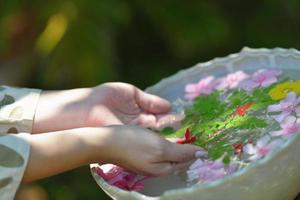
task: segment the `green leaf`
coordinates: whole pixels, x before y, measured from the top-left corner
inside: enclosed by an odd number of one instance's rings
[[[254,90],[252,94],[253,101],[255,102],[259,102],[259,103],[263,102],[267,102],[271,103],[274,102],[268,94],[267,90],[262,88],[257,88],[259,89]]]
[[[233,148],[229,138],[233,138],[233,134],[237,134],[241,133],[236,130],[252,130],[265,127],[268,125],[266,121],[250,114],[265,108],[274,102],[267,93],[268,88],[258,88],[251,93],[241,90],[234,91],[228,98],[229,102],[220,100],[220,92],[215,92],[206,96],[200,96],[195,99],[193,105],[185,110],[185,118],[182,122],[182,127],[178,130],[172,133],[171,130],[165,130],[167,134],[166,137],[183,137],[186,129],[189,128],[193,134],[197,136],[197,140],[194,144],[208,150],[208,156],[214,160],[219,158],[225,154],[227,154],[224,158],[224,163],[230,163],[230,157],[233,153]],[[233,115],[235,112],[237,107],[245,105],[248,103],[253,103],[251,107],[247,110],[247,114],[245,116]],[[244,137],[239,136],[240,143],[244,142]]]
[[[170,135],[170,134],[174,133],[174,129],[171,127],[166,127],[161,131],[161,135],[166,136],[166,135]]]
[[[232,145],[228,144],[227,143],[226,141],[222,141],[220,142],[216,145],[212,147],[208,150],[208,156],[214,160],[218,159],[219,158],[225,154],[226,152],[227,154],[228,155],[226,156],[234,154],[233,153],[233,149]]]
[[[250,129],[263,128],[267,127],[268,123],[265,120],[257,118],[257,117],[247,115],[247,116],[242,117],[240,116],[235,117],[235,118],[227,127],[227,128],[244,129]]]
[[[232,104],[232,105],[237,106],[243,105],[248,99],[248,101],[251,100],[247,93],[243,90],[237,90],[235,91],[234,91],[230,97],[229,98],[229,99]]]
[[[200,96],[195,99],[192,109],[195,112],[200,115],[201,120],[206,121],[204,120],[209,120],[213,119],[224,112],[225,110],[226,104],[220,101],[220,96],[219,92],[215,92],[210,95],[206,96]]]

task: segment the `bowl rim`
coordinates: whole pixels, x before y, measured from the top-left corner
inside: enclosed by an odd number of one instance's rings
[[[171,196],[175,195],[179,193],[188,193],[192,192],[196,190],[213,188],[221,185],[232,179],[235,179],[248,173],[262,166],[267,163],[274,158],[278,157],[282,153],[286,150],[288,146],[292,145],[298,141],[296,140],[300,140],[300,134],[298,133],[292,136],[291,136],[277,149],[273,151],[269,154],[263,158],[244,168],[236,172],[229,176],[213,181],[206,183],[198,183],[190,187],[174,189],[171,189],[164,192],[159,196],[151,196],[145,195],[141,193],[133,191],[126,191],[110,185],[103,179],[94,175],[93,168],[98,164],[91,164],[90,166],[92,174],[98,185],[109,195],[110,195],[108,191],[104,190],[103,186],[111,190],[115,190],[118,194],[123,195],[131,196],[137,199],[142,199],[157,200],[165,196]],[[240,52],[236,53],[223,57],[217,57],[213,59],[206,62],[198,63],[190,68],[181,70],[176,73],[165,78],[160,81],[154,85],[149,87],[144,90],[147,92],[152,93],[160,87],[165,87],[170,83],[178,81],[183,77],[185,73],[191,73],[195,70],[197,70],[200,68],[207,68],[214,65],[223,64],[229,61],[234,61],[238,59],[241,59],[246,56],[259,56],[263,55],[268,56],[272,55],[289,56],[298,57],[296,58],[300,59],[300,53],[297,49],[291,48],[287,49],[278,47],[270,49],[266,48],[254,48],[244,47]],[[276,68],[276,66],[274,65],[269,68]]]

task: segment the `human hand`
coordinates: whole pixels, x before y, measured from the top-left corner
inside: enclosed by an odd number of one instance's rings
[[[77,167],[91,163],[111,163],[125,168],[131,171],[144,175],[156,176],[168,174],[186,165],[186,162],[195,158],[196,151],[202,150],[198,147],[186,144],[182,145],[170,142],[160,137],[156,134],[148,130],[134,126],[118,125],[113,126],[96,128],[80,128],[27,136],[27,139],[31,146],[31,153],[23,179],[23,181],[27,182],[39,179],[63,172]],[[63,140],[63,144],[58,149],[57,147]],[[45,163],[51,163],[51,165],[45,165]]]
[[[124,83],[107,83],[93,88],[91,96],[88,100],[87,105],[88,111],[86,119],[86,125],[89,126],[96,127],[100,125],[113,125],[122,124],[137,125],[149,128],[159,129],[173,122],[181,120],[181,116],[175,115],[165,115],[170,109],[170,103],[166,100],[154,95],[149,94],[144,92],[132,85]]]
[[[182,117],[181,115],[166,114],[170,109],[170,105],[168,101],[154,95],[148,94],[133,86],[133,85],[122,83],[106,83],[93,88],[85,88],[61,91],[45,92],[41,95],[38,105],[33,126],[33,132],[37,133],[61,130],[84,127],[97,127],[110,125],[123,124],[137,125],[154,129],[158,129],[178,123]]]
[[[156,176],[168,174],[186,165],[187,162],[195,159],[195,153],[201,149],[195,146],[186,144],[182,145],[176,144],[162,138],[149,130],[137,127],[138,126],[124,126],[117,125],[99,129],[95,129],[94,135],[87,138],[89,144],[94,143],[93,153],[90,155],[94,155],[93,161],[103,163],[111,163],[125,168],[131,171],[144,175]],[[101,142],[96,142],[98,137],[103,137],[103,132],[107,137]],[[105,144],[105,149],[103,153],[99,150],[103,148]],[[98,130],[102,130],[102,136],[99,135]]]

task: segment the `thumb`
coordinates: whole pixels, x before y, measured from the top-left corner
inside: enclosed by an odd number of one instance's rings
[[[170,141],[170,144],[168,148],[166,149],[165,154],[165,160],[171,162],[187,162],[192,160],[196,158],[196,152],[199,151],[203,150],[203,149],[194,145],[186,144],[181,144],[171,143]]]
[[[170,109],[170,103],[166,100],[159,97],[155,95],[150,94],[137,89],[136,96],[136,100],[138,105],[143,109],[151,113],[158,114],[167,113]]]

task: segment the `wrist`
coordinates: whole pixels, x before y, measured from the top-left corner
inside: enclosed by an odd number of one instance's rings
[[[102,127],[100,128],[85,128],[79,129],[78,133],[78,137],[79,137],[81,142],[84,149],[83,150],[85,153],[86,162],[89,163],[106,162],[110,162],[114,159],[112,155],[116,155],[115,148],[114,149],[115,144],[114,140],[115,134],[111,129],[110,127]]]
[[[31,152],[27,167],[24,176],[23,181],[31,181],[46,177],[79,167],[90,163],[87,156],[87,148],[81,136],[85,131],[82,129],[73,129],[71,130],[60,131],[34,135],[29,135],[27,138],[31,146]],[[62,143],[64,145],[56,146]],[[46,165],[45,163],[51,163]]]
[[[82,89],[77,89],[57,91],[43,91],[41,95],[37,106],[34,120],[33,125],[33,133],[38,133],[69,129],[78,128],[84,126],[84,120],[87,113],[86,104],[86,100],[90,93],[90,88],[80,88]]]

